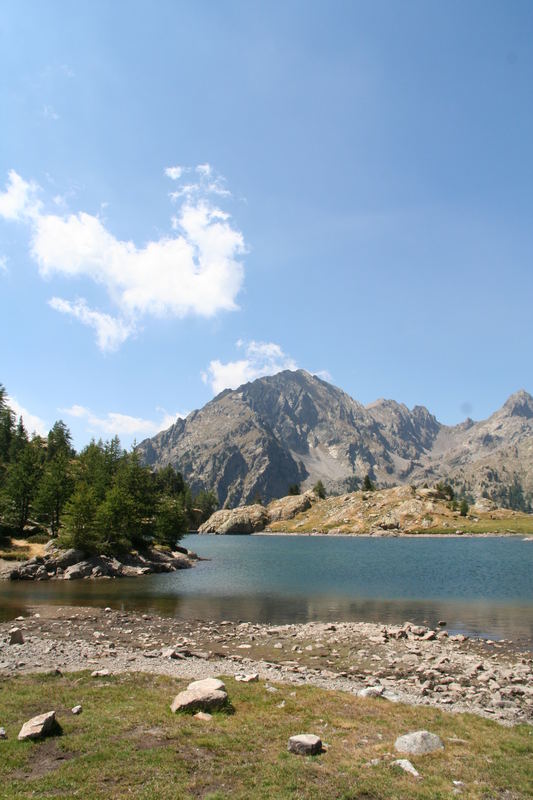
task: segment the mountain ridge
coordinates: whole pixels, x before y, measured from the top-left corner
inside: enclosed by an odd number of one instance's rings
[[[468,419],[454,426],[444,425],[424,406],[416,405],[411,409],[395,400],[381,398],[364,406],[341,389],[303,370],[285,371],[240,385],[236,390],[225,389],[204,406],[138,446],[144,462],[158,468],[170,463],[181,471],[193,490],[215,489],[221,505],[233,506],[260,498],[266,501],[285,495],[290,484],[298,483],[307,489],[320,479],[329,491],[339,493],[346,491],[347,481],[360,480],[367,474],[381,486],[449,480],[472,497],[488,496],[501,504],[509,486],[518,485],[524,494],[533,493],[533,397],[523,389],[512,394],[501,407],[485,420],[475,421]]]

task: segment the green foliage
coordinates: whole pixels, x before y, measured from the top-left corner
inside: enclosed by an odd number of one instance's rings
[[[188,522],[182,498],[165,495],[159,499],[157,506],[157,512],[155,524],[155,537],[157,542],[163,545],[173,548],[182,536],[188,529]]]
[[[97,499],[95,489],[84,482],[80,482],[66,505],[63,522],[63,526],[60,537],[60,543],[68,547],[73,547],[91,553],[98,551],[98,540],[95,525],[95,519],[97,507]]]
[[[366,474],[364,480],[363,479],[362,490],[365,492],[370,492],[375,491],[376,488],[369,475],[370,474]]]
[[[445,482],[440,482],[436,484],[435,489],[439,498],[448,500],[453,501],[455,496],[453,488],[449,483]]]
[[[200,491],[194,498],[193,503],[194,509],[197,509],[200,513],[202,523],[205,521],[218,509],[219,503],[217,495],[212,491]]]
[[[326,491],[323,482],[319,479],[313,488],[313,492],[321,499],[325,499],[326,495]]]
[[[16,460],[10,461],[7,470],[2,495],[2,506],[4,521],[21,533],[29,518],[31,504],[36,494],[41,475],[44,458],[44,453],[41,439],[37,437],[30,442],[26,444],[20,452]]]
[[[34,504],[37,518],[49,525],[53,536],[57,536],[60,526],[62,513],[66,503],[71,495],[73,488],[73,483],[68,449],[57,449],[55,455],[45,464],[43,474],[40,481]]]
[[[460,503],[459,506],[459,512],[461,517],[466,517],[468,513],[469,509],[469,505],[466,499],[467,498],[463,498]]]
[[[77,455],[73,449],[71,432],[61,419],[53,425],[46,440],[34,435],[30,440],[21,419],[17,424],[14,412],[8,407],[6,390],[0,384],[0,529],[21,533],[28,520],[37,520],[47,526],[53,536],[58,536],[61,544],[91,553],[112,554],[148,546],[155,541],[172,547],[197,518],[207,519],[218,506],[218,499],[213,492],[202,491],[193,497],[181,474],[170,465],[156,473],[142,464],[137,451],[125,452],[117,436],[106,442],[93,440]]]
[[[301,493],[300,486],[298,483],[293,483],[295,484],[291,484],[288,488],[288,495],[291,496],[295,496],[300,494]]]

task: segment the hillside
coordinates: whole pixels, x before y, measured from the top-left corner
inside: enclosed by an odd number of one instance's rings
[[[438,490],[427,488],[417,489],[401,486],[370,492],[359,491],[321,500],[311,491],[295,497],[289,496],[272,502],[265,507],[256,504],[215,512],[199,529],[199,533],[214,533],[219,534],[268,532],[299,533],[373,534],[377,535],[411,533],[454,533],[458,531],[469,533],[511,532],[533,534],[533,516],[497,507],[490,501],[482,499],[468,509],[466,516],[461,516],[457,505],[442,497]]]
[[[456,426],[444,426],[423,406],[411,408],[391,400],[379,400],[365,407],[340,389],[302,370],[288,371],[258,379],[235,390],[225,390],[201,409],[178,421],[169,429],[141,443],[138,448],[145,462],[158,468],[170,463],[181,471],[194,492],[203,489],[215,489],[221,505],[232,507],[259,499],[264,502],[285,495],[290,484],[299,482],[305,490],[321,479],[329,492],[340,493],[368,474],[381,486],[430,483],[446,480],[476,498],[487,495],[499,503],[509,503],[509,491],[524,495],[533,493],[533,398],[523,390],[515,394],[487,420],[476,422],[469,419]]]

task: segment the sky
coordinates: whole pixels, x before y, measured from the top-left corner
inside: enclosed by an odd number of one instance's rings
[[[3,0],[0,10],[0,380],[29,429],[44,432],[60,417],[71,428],[76,446],[118,434],[127,447],[209,401],[218,391],[282,369],[303,368],[333,382],[365,405],[380,397],[426,406],[445,424],[487,417],[520,387],[533,392],[531,318],[533,279],[533,4],[528,0],[406,0],[304,0],[77,1]]]

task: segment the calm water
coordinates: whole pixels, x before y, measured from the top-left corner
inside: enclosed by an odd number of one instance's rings
[[[518,640],[529,644],[533,643],[533,543],[511,538],[425,539],[323,537],[189,536],[183,543],[210,560],[198,563],[193,569],[170,574],[123,580],[30,583],[26,582],[0,583],[0,618],[10,618],[24,611],[25,605],[42,603],[111,606],[117,608],[150,610],[186,618],[235,619],[277,623],[317,620],[362,620],[394,623],[407,620],[434,625],[440,618],[448,621],[448,629],[488,637]]]

